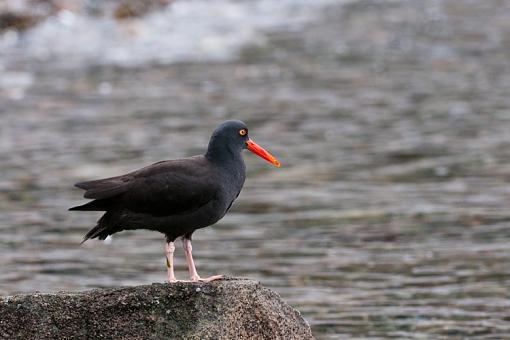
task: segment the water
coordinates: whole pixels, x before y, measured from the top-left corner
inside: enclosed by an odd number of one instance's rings
[[[120,20],[106,13],[113,11],[108,1],[100,6],[97,2],[90,0],[73,6],[81,8],[81,11],[72,11],[65,7],[56,14],[47,18],[23,35],[11,30],[0,39],[0,57],[4,54],[10,62],[23,60],[51,62],[61,68],[73,68],[81,64],[112,64],[126,67],[141,66],[151,63],[162,64],[183,61],[223,61],[232,59],[242,45],[247,43],[263,45],[265,40],[264,31],[278,29],[293,30],[312,20],[317,20],[319,12],[326,4],[346,2],[343,0],[316,0],[312,2],[304,0],[287,0],[279,1],[269,0],[249,1],[215,0],[211,1],[197,0],[175,1],[172,5],[153,11],[142,17]],[[90,15],[91,7],[106,14],[104,15]]]
[[[208,59],[202,62],[139,60],[135,63],[82,61],[72,69],[50,61],[14,60],[4,53],[4,70],[0,78],[0,165],[0,293],[71,290],[164,282],[165,276],[162,235],[141,231],[116,234],[111,245],[93,241],[78,245],[84,233],[93,226],[100,213],[68,213],[66,209],[83,201],[73,182],[123,173],[162,159],[178,158],[203,152],[212,128],[220,121],[232,117],[247,121],[252,138],[277,156],[283,165],[279,170],[247,153],[248,181],[230,213],[217,225],[194,233],[194,251],[200,275],[222,274],[250,277],[279,292],[284,299],[304,313],[318,339],[359,338],[503,338],[510,334],[510,227],[508,175],[510,160],[509,40],[510,7],[503,3],[475,1],[393,2],[361,1],[343,4],[328,3],[312,18],[296,25],[274,25],[254,32],[263,39],[243,41],[225,60]],[[186,278],[182,249],[177,248],[177,277]]]

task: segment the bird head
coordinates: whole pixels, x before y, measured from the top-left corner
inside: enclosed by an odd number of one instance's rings
[[[278,160],[263,148],[254,142],[249,136],[247,127],[244,122],[237,120],[228,120],[218,125],[212,135],[210,140],[207,154],[211,155],[212,154],[221,156],[227,153],[239,154],[243,149],[247,149],[275,166],[280,168],[280,164]]]

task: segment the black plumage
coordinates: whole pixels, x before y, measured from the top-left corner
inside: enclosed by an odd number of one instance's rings
[[[239,194],[245,181],[245,166],[241,152],[246,148],[279,167],[279,164],[272,156],[249,139],[247,126],[241,121],[231,120],[220,124],[212,134],[206,154],[183,159],[162,161],[124,175],[103,179],[76,183],[76,187],[86,190],[84,197],[93,200],[83,205],[74,207],[69,210],[90,211],[106,211],[95,226],[86,234],[83,242],[91,238],[105,239],[109,235],[125,230],[144,229],[158,231],[166,235],[167,242],[172,246],[175,239],[182,236],[187,240],[191,240],[191,236],[195,230],[212,225],[223,217]],[[191,242],[189,253],[191,258]]]

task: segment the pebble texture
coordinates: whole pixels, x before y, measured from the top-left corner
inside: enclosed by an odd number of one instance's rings
[[[235,279],[228,279],[210,283],[194,283],[158,284],[110,289],[101,289],[78,293],[68,293],[19,295],[0,298],[0,339],[7,339],[313,339],[309,326],[298,311],[286,304],[277,293],[251,280]]]

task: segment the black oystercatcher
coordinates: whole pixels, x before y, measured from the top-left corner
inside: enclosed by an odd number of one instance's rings
[[[145,229],[158,231],[166,235],[165,251],[167,262],[167,274],[169,282],[177,282],[174,274],[173,255],[175,249],[174,241],[181,236],[191,282],[210,281],[223,277],[219,275],[203,279],[197,274],[192,255],[191,236],[195,230],[212,225],[223,217],[239,194],[245,181],[245,165],[241,153],[243,149],[248,149],[277,167],[281,164],[270,154],[251,140],[248,136],[248,127],[242,122],[234,119],[220,123],[211,136],[206,154],[178,160],[162,161],[136,171],[116,177],[77,183],[76,187],[86,190],[84,197],[94,200],[83,205],[74,207],[69,210],[90,211],[106,211],[95,226],[85,236],[83,242],[91,238],[98,238],[103,240],[108,236],[123,230]]]

